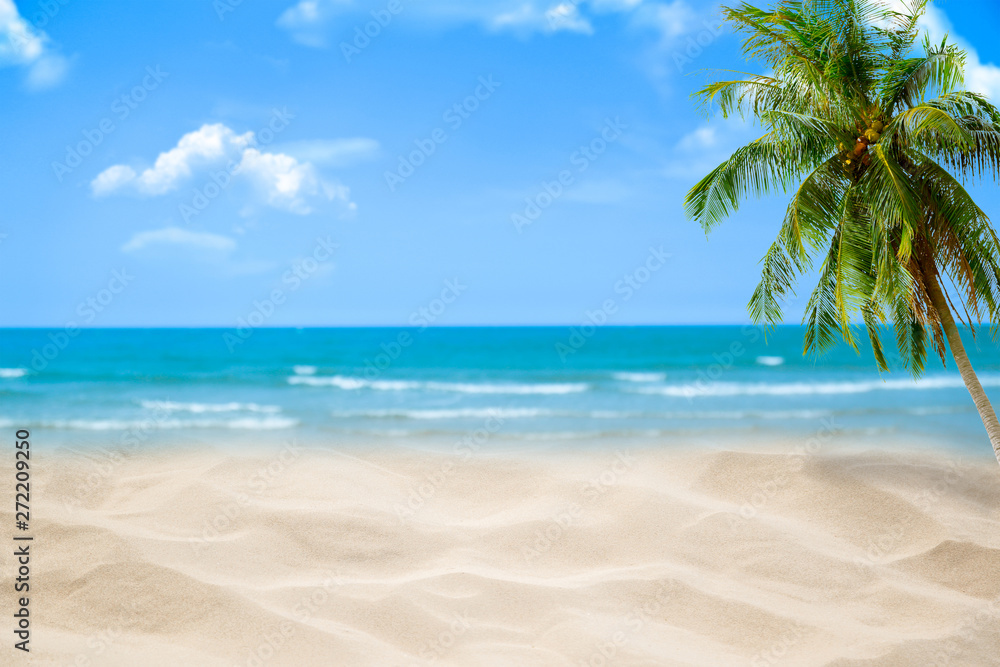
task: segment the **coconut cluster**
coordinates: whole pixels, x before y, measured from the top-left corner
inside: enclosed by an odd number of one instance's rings
[[[881,138],[884,125],[880,120],[875,120],[861,136],[857,138],[856,144],[852,150],[848,151],[848,147],[843,143],[838,144],[838,148],[846,154],[844,160],[845,167],[849,168],[853,168],[860,164],[867,166],[871,163],[871,158],[868,152],[869,146],[878,142]]]

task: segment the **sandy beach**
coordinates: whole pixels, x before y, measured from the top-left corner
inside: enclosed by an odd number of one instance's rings
[[[530,456],[457,452],[432,454],[392,450],[322,450],[287,447],[254,454],[231,454],[223,450],[132,453],[126,456],[59,452],[37,460],[32,575],[32,665],[611,665],[819,665],[830,666],[995,665],[1000,647],[1000,473],[989,460],[957,460],[925,453],[677,451],[629,448]],[[14,593],[5,587],[1,603],[11,609]],[[5,575],[13,571],[12,557],[3,555]]]

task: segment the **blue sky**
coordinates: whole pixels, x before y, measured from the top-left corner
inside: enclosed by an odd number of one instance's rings
[[[0,214],[0,326],[233,326],[256,311],[266,326],[404,325],[446,292],[451,302],[432,316],[434,324],[575,324],[614,298],[613,324],[739,323],[747,320],[745,307],[784,207],[780,198],[752,204],[708,238],[680,212],[684,191],[735,147],[755,137],[751,126],[700,116],[687,96],[704,78],[699,68],[742,67],[737,38],[717,30],[717,3],[690,0],[472,1],[446,0],[163,1],[0,0],[0,74],[4,199]],[[941,1],[924,26],[935,35],[947,31],[972,50],[970,85],[1000,98],[1000,50],[994,36],[1000,11],[990,0]],[[1000,217],[1000,198],[990,184],[977,190],[986,212]],[[789,320],[801,316],[801,299],[788,305]],[[669,253],[666,262],[650,261],[651,253]]]

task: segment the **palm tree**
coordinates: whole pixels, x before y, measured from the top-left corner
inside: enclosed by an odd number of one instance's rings
[[[723,9],[726,20],[745,36],[744,53],[774,73],[765,76],[739,72],[737,79],[714,82],[695,94],[707,108],[718,103],[723,116],[754,117],[767,134],[738,150],[691,189],[685,200],[685,212],[708,231],[737,210],[742,199],[779,191],[794,192],[777,239],[762,260],[762,278],[748,305],[752,320],[772,326],[782,322],[781,300],[791,293],[797,276],[812,269],[819,259],[819,282],[805,308],[805,352],[823,353],[841,336],[857,351],[855,321],[864,322],[880,371],[890,369],[879,333],[891,321],[903,365],[917,377],[923,370],[930,344],[945,363],[948,346],[979,413],[1000,462],[1000,423],[969,361],[955,317],[975,333],[975,324],[1000,321],[1000,242],[988,218],[962,185],[972,179],[1000,175],[1000,112],[984,96],[964,89],[965,52],[946,41],[933,45],[926,36],[917,50],[918,21],[930,0],[909,0],[903,11],[891,11],[886,0],[785,0],[766,11],[745,3]]]

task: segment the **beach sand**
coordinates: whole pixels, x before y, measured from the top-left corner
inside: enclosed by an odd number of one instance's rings
[[[252,454],[220,449],[88,456],[63,452],[35,455],[32,485],[31,665],[277,665],[634,666],[822,665],[831,666],[1000,665],[1000,468],[988,458],[953,460],[943,453],[782,449],[702,452],[607,445],[604,449],[531,455],[465,451],[431,454],[389,448],[329,450],[287,448]],[[4,584],[1,664],[26,664],[11,639],[14,592]],[[8,583],[16,564],[7,552],[1,561]],[[7,502],[0,517],[7,527],[15,520]]]

